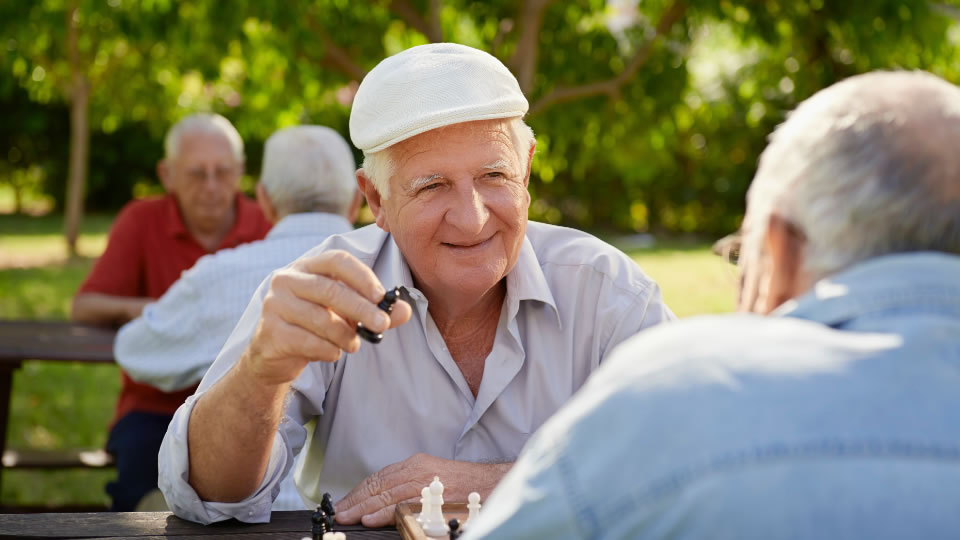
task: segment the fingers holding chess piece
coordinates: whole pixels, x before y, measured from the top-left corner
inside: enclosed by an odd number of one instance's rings
[[[393,306],[400,296],[401,287],[396,287],[387,291],[382,300],[376,305],[379,309],[389,314],[393,311]],[[383,333],[376,333],[364,327],[362,323],[358,322],[356,330],[358,335],[369,342],[375,344],[380,342],[383,337]]]

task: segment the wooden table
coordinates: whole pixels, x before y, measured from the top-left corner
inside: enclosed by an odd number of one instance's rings
[[[102,363],[114,363],[113,352],[114,331],[100,327],[60,321],[22,321],[0,320],[0,456],[6,449],[6,437],[13,377],[14,371],[19,368],[24,360],[36,360],[66,362]]]
[[[0,515],[0,538],[40,538],[55,539],[59,538],[164,539],[199,539],[214,540],[218,538],[296,540],[311,536],[311,511],[273,512],[270,524],[245,524],[232,520],[205,526],[183,520],[167,512],[96,513],[12,514]],[[336,530],[346,532],[348,540],[401,539],[400,533],[395,528],[369,529],[360,526],[338,526]]]

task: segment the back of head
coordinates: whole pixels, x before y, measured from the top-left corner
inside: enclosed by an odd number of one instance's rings
[[[772,136],[748,196],[748,212],[744,224],[745,244],[755,245],[770,215],[775,212],[805,233],[807,241],[804,253],[804,267],[815,279],[834,273],[865,260],[888,254],[918,251],[960,252],[960,89],[930,74],[919,72],[879,72],[849,78],[820,92],[804,102]]]
[[[229,143],[235,159],[241,164],[244,160],[244,146],[241,136],[229,120],[219,114],[205,113],[196,113],[180,119],[167,133],[164,140],[165,160],[175,161],[180,150],[180,140],[183,135],[189,133],[196,133],[215,134],[223,136]]]
[[[334,130],[320,126],[296,126],[277,131],[268,138],[265,144],[261,181],[279,215],[308,212],[322,212],[344,215],[348,212],[356,191],[355,171],[356,165],[351,149],[344,139]]]

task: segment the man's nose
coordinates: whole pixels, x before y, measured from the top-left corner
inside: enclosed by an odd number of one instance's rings
[[[480,233],[489,218],[489,211],[482,195],[472,186],[456,190],[456,198],[453,202],[452,207],[446,212],[446,221],[465,234],[474,235]]]

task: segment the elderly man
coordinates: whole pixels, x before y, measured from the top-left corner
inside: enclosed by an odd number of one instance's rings
[[[237,192],[243,169],[243,142],[229,121],[218,115],[198,114],[181,119],[168,133],[165,140],[165,156],[156,169],[168,194],[162,198],[133,201],[121,211],[111,229],[107,247],[74,298],[72,316],[73,320],[101,324],[121,324],[139,316],[144,306],[161,295],[204,254],[263,238],[270,226],[255,203]],[[141,497],[155,485],[155,459],[164,431],[175,411],[193,389],[168,393],[148,385],[136,383],[125,374],[107,447],[116,457],[118,480],[107,487],[113,499],[112,509],[120,511],[132,511]]]
[[[317,126],[299,126],[281,130],[267,138],[257,198],[264,215],[275,225],[265,239],[203,257],[189,270],[156,302],[146,305],[142,316],[120,328],[114,347],[116,360],[132,380],[169,392],[194,387],[212,363],[239,319],[260,282],[272,271],[288,264],[332,235],[351,231],[362,200],[354,179],[355,163],[351,149],[341,136],[329,128]],[[280,495],[274,502],[274,510],[303,509],[304,505],[290,480],[283,483]],[[152,476],[155,485],[157,469],[153,459]]]
[[[876,73],[851,78],[809,98],[774,134],[749,193],[740,262],[745,279],[740,309],[758,314],[708,317],[649,332],[625,343],[572,401],[534,436],[526,451],[466,533],[470,538],[953,538],[960,529],[960,394],[960,154],[960,89],[925,73]]]
[[[464,502],[469,491],[489,492],[509,467],[531,432],[557,410],[617,344],[631,334],[672,317],[653,282],[625,255],[592,237],[573,230],[527,222],[529,171],[535,140],[521,119],[528,106],[513,75],[493,56],[458,44],[417,46],[383,61],[368,74],[358,89],[350,121],[351,137],[366,155],[357,177],[377,224],[332,238],[263,283],[195,395],[179,410],[168,431],[160,456],[160,487],[176,514],[204,523],[233,517],[248,522],[268,521],[271,496],[302,445],[308,453],[296,479],[302,495],[316,502],[327,491],[337,497],[337,521],[375,526],[392,522],[395,503],[415,498],[435,474],[446,483],[445,500]],[[403,286],[402,298],[388,315],[376,307],[388,287]],[[384,334],[382,343],[361,345],[355,323]],[[302,425],[315,420],[309,433]]]

